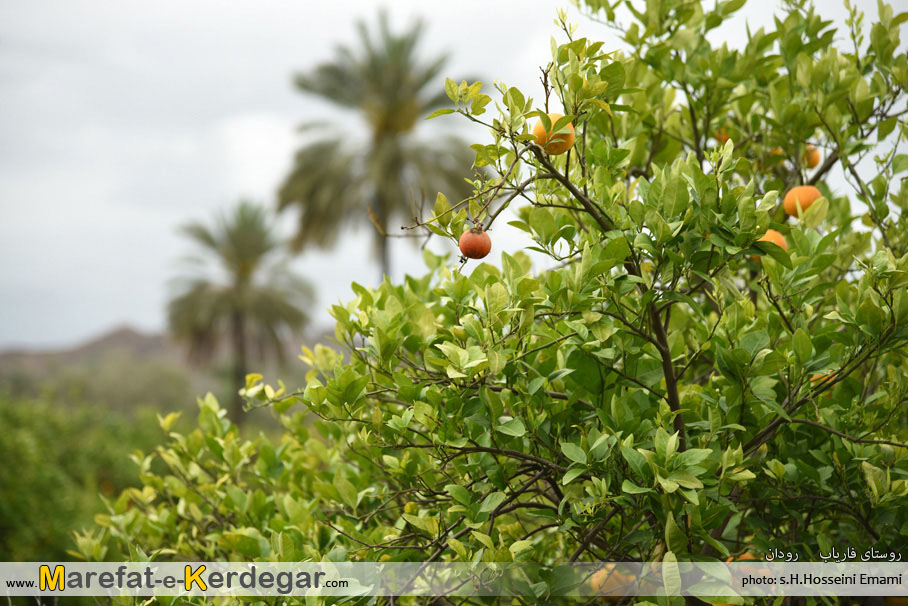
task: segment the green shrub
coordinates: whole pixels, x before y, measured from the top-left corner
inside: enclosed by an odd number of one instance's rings
[[[152,413],[141,413],[134,417],[86,404],[60,406],[48,400],[0,398],[0,425],[3,429],[0,441],[0,481],[3,497],[0,501],[0,561],[21,561],[69,560],[73,545],[73,533],[92,526],[94,516],[105,509],[98,494],[109,497],[138,482],[135,473],[135,464],[128,459],[131,449],[148,448],[160,440],[161,432],[157,427]]]
[[[475,147],[477,164],[496,168],[498,177],[476,183],[475,197],[451,204],[442,195],[422,225],[454,243],[470,221],[494,228],[503,208],[519,198],[528,201],[515,222],[553,269],[535,272],[523,252],[501,252],[501,268],[482,263],[468,270],[426,253],[429,274],[372,289],[354,285],[354,300],[331,308],[343,354],[320,346],[303,354],[312,370],[301,390],[285,394],[251,374],[245,392],[250,401],[275,407],[287,431],[280,441],[241,439],[211,397],[202,402],[198,428],[141,459],[143,488],[123,492],[97,530],[81,537],[82,554],[185,559],[324,559],[498,561],[721,559],[783,545],[807,562],[836,545],[908,549],[908,456],[905,405],[908,394],[908,195],[900,173],[908,169],[908,156],[895,153],[908,131],[903,119],[908,60],[899,49],[899,17],[884,7],[866,42],[852,13],[854,50],[833,47],[833,29],[810,9],[793,2],[773,32],[754,31],[741,51],[710,47],[704,34],[727,20],[743,2],[700,3],[652,1],[622,32],[631,52],[609,52],[597,41],[572,38],[553,47],[545,105],[573,120],[578,141],[571,153],[549,157],[528,133],[543,104],[501,84],[495,118],[483,117],[490,100],[478,83],[446,86],[458,114],[490,126],[490,140]],[[825,194],[798,221],[785,216],[780,200],[790,186],[810,180]],[[806,141],[821,146],[825,161],[811,173],[799,161]],[[824,180],[833,168],[845,170],[856,191],[836,193]],[[786,236],[787,249],[759,240],[770,227]],[[850,208],[860,200],[868,209],[860,230]],[[870,178],[853,166],[863,157],[875,163]],[[607,3],[589,0],[588,5],[614,20]],[[731,138],[722,145],[712,138],[721,127]],[[159,458],[168,468],[160,474],[150,467]],[[321,419],[310,430],[307,412]]]

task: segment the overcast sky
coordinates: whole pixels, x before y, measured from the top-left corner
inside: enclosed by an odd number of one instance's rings
[[[206,221],[244,196],[274,206],[274,193],[302,139],[295,126],[311,120],[345,118],[328,106],[293,90],[291,75],[330,58],[336,42],[354,42],[353,22],[360,17],[373,22],[378,5],[366,1],[256,0],[161,0],[138,2],[115,0],[0,0],[0,346],[68,347],[123,323],[151,332],[164,329],[169,280],[179,272],[178,259],[192,250],[176,228],[192,220]],[[548,63],[556,9],[568,6],[565,0],[459,0],[455,2],[396,0],[388,5],[392,23],[399,28],[420,16],[427,22],[422,46],[427,57],[449,52],[448,76],[480,75],[488,85],[499,79],[539,98],[538,66]],[[294,265],[319,287],[316,323],[329,327],[328,304],[350,298],[350,281],[374,285],[378,266],[371,262],[371,231],[348,232],[335,252],[307,251]],[[731,24],[715,35],[735,46],[745,39],[744,24],[771,27],[770,2],[752,0]],[[392,259],[395,276],[424,273],[420,258],[406,242],[395,240]],[[610,31],[568,10],[582,34],[605,40],[609,49],[619,44]],[[497,228],[493,256],[528,245],[520,234]],[[448,127],[474,142],[486,136],[455,117],[446,117]],[[823,13],[841,22],[845,14],[839,0],[822,1]],[[876,1],[859,2],[871,23],[876,14]],[[436,250],[454,250],[451,243],[438,241]],[[289,236],[293,218],[283,218]]]

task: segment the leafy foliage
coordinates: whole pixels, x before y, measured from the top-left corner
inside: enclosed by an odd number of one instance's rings
[[[250,374],[244,394],[252,401],[273,406],[288,430],[280,444],[241,441],[210,399],[203,402],[199,429],[158,450],[171,469],[163,475],[144,473],[146,490],[122,495],[96,542],[113,537],[182,557],[531,561],[705,559],[760,553],[781,543],[807,561],[838,544],[908,548],[908,426],[905,403],[908,398],[908,226],[903,154],[908,59],[898,49],[900,16],[884,5],[866,43],[856,10],[849,21],[853,51],[834,47],[834,30],[804,3],[792,3],[774,32],[752,32],[742,50],[711,47],[704,35],[730,18],[743,2],[729,1],[708,9],[695,2],[649,2],[622,33],[632,52],[607,51],[564,26],[567,42],[554,45],[541,109],[521,91],[499,84],[498,116],[488,121],[492,142],[474,146],[477,165],[496,169],[468,198],[452,204],[442,195],[420,227],[456,239],[469,218],[489,228],[518,197],[527,202],[514,222],[557,266],[535,273],[525,253],[502,253],[500,268],[481,263],[468,274],[427,253],[428,275],[370,289],[354,284],[354,301],[331,308],[342,353],[321,346],[302,353],[311,370],[305,388],[286,394]],[[578,133],[575,149],[554,159],[532,142],[529,126],[558,102]],[[447,81],[454,112],[477,122],[491,100],[479,85]],[[780,201],[788,187],[815,182],[825,195],[796,221],[785,217]],[[807,141],[823,150],[824,161],[810,173],[799,159]],[[854,192],[834,192],[825,179],[835,169],[849,176]],[[615,6],[590,0],[588,10],[614,27]],[[770,227],[785,235],[789,250],[758,240]],[[859,201],[867,207],[863,228],[850,213]],[[865,156],[874,163],[873,178],[863,177]],[[730,136],[723,145],[712,138],[720,127]],[[317,415],[315,440],[305,412]],[[189,514],[175,517],[171,497]]]
[[[3,498],[0,502],[0,554],[4,561],[64,561],[72,558],[67,549],[71,532],[92,526],[95,515],[105,510],[98,494],[110,497],[137,483],[133,465],[128,456],[131,450],[152,448],[160,439],[161,434],[147,408],[135,410],[130,414],[91,404],[84,400],[69,403],[62,409],[55,398],[14,398],[4,395],[0,399],[0,424],[4,429],[4,436],[0,443],[0,457],[5,463],[0,468],[0,483],[3,487]]]

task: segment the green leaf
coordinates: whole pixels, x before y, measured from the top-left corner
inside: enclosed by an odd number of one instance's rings
[[[892,165],[893,169],[893,174],[897,174],[903,172],[908,171],[908,154],[897,154],[893,159]]]
[[[880,122],[878,127],[877,136],[877,141],[883,141],[895,128],[897,124],[897,116],[892,116]]]
[[[792,340],[793,349],[801,365],[804,366],[811,360],[814,350],[810,338],[804,329],[798,328],[793,335]]]
[[[681,179],[680,172],[680,163],[676,163],[673,167],[664,189],[662,202],[666,220],[683,215],[688,206],[689,198],[686,182]]]
[[[651,489],[638,486],[629,480],[625,479],[622,483],[622,492],[630,494],[641,494],[653,491]]]
[[[270,554],[270,543],[262,537],[258,530],[253,528],[246,528],[235,532],[229,531],[222,534],[219,541],[221,547],[228,551],[252,558],[265,557]]]
[[[505,493],[498,491],[490,494],[484,499],[480,507],[480,512],[487,513],[492,512],[506,500],[506,496]]]
[[[495,430],[499,432],[514,437],[521,437],[526,433],[526,429],[522,420],[518,419],[512,419],[499,425]]]
[[[504,310],[507,306],[509,296],[506,288],[499,282],[496,282],[486,287],[485,295],[488,312],[490,317],[496,316]]]
[[[668,549],[674,552],[686,552],[688,541],[687,537],[683,530],[678,526],[672,514],[669,512],[666,518],[665,533],[665,538]]]
[[[494,550],[494,544],[490,536],[486,534],[474,530],[470,533],[486,547],[490,550]]]
[[[657,475],[656,478],[658,482],[666,493],[673,493],[678,490],[679,484],[669,478],[665,478],[660,475]]]
[[[533,542],[530,540],[519,540],[509,545],[509,550],[512,554],[516,554],[521,552],[532,548]]]
[[[445,489],[452,497],[455,501],[465,506],[469,506],[472,501],[470,493],[467,489],[462,486],[453,484],[446,485]]]
[[[705,449],[691,448],[677,455],[674,459],[676,465],[683,467],[689,467],[697,465],[709,457],[714,452],[710,449]]]
[[[585,465],[587,462],[587,456],[584,450],[575,444],[568,442],[561,442],[560,447],[565,456],[572,461]]]
[[[488,95],[482,94],[478,94],[472,101],[470,109],[470,113],[473,115],[482,115],[485,111],[485,106],[489,104],[492,99]]]
[[[740,469],[727,474],[726,473],[726,477],[734,481],[747,481],[752,480],[756,478],[755,474],[749,470],[744,469]]]
[[[623,444],[621,448],[622,455],[636,475],[644,477],[647,475],[645,471],[649,469],[648,463],[643,455],[633,448]]]
[[[435,203],[434,208],[434,214],[436,218],[446,213],[451,209],[450,204],[444,193],[438,192]],[[443,218],[448,220],[446,222],[442,220],[443,224],[447,224],[450,220],[447,215]]]
[[[586,468],[582,467],[574,467],[566,472],[562,479],[562,485],[567,485],[568,484],[581,475],[586,472]]]
[[[668,479],[673,482],[684,488],[691,489],[700,489],[704,487],[701,481],[688,471],[676,471],[669,475]]]
[[[534,207],[530,210],[529,219],[529,224],[533,232],[537,234],[542,242],[546,244],[550,243],[556,232],[556,226],[551,212],[546,208],[538,207]]]
[[[814,229],[820,227],[826,219],[829,207],[829,203],[827,197],[822,197],[818,199],[806,209],[799,219],[799,224],[809,229]]]
[[[172,412],[163,417],[157,414],[158,421],[160,426],[163,431],[168,432],[171,430],[173,426],[182,414],[181,412]]]
[[[681,578],[676,555],[672,550],[667,550],[663,557],[661,569],[663,583],[666,595],[675,596],[680,595],[681,589]]]
[[[344,503],[352,508],[355,508],[357,504],[357,496],[355,486],[349,481],[339,475],[336,475],[333,480],[333,484]]]
[[[425,120],[432,119],[439,116],[455,113],[456,110],[449,108],[442,108],[437,110],[436,110],[426,117]]]
[[[600,77],[609,84],[604,93],[604,97],[609,101],[617,99],[624,86],[625,78],[625,67],[620,61],[616,61],[609,64],[599,72]]]
[[[623,261],[630,253],[630,248],[625,237],[623,235],[610,239],[603,248],[602,255],[604,258],[613,259],[617,261]]]
[[[445,83],[445,91],[447,95],[455,104],[458,100],[459,92],[459,88],[457,84],[450,78],[446,78]]]
[[[403,513],[402,518],[417,528],[425,531],[434,537],[438,534],[439,528],[439,520],[435,517],[421,517],[414,515]]]
[[[760,250],[777,262],[789,269],[793,268],[789,252],[774,243],[767,241],[759,241],[754,243],[754,247]]]
[[[727,16],[737,11],[745,5],[746,0],[728,0],[720,5],[720,10],[723,15]]]
[[[873,502],[878,503],[880,499],[888,490],[888,485],[887,474],[881,469],[873,465],[867,461],[862,461],[862,469],[864,473],[867,484],[871,492]]]

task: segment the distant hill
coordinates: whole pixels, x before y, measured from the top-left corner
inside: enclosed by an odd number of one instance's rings
[[[181,356],[180,347],[164,335],[143,333],[129,326],[122,326],[74,347],[60,350],[38,351],[19,348],[0,351],[0,373],[5,368],[16,366],[22,369],[39,373],[44,372],[56,366],[75,364],[98,360],[112,353],[117,353],[138,361],[152,359],[177,359]]]
[[[0,351],[0,372],[13,366],[36,372],[43,372],[55,366],[76,364],[100,360],[114,353],[130,358],[138,362],[159,359],[173,360],[182,366],[185,362],[185,350],[167,335],[152,333],[144,333],[130,326],[120,326],[88,341],[70,348],[55,350],[32,350],[20,347]],[[332,346],[333,330],[320,330],[288,344],[288,349],[285,355],[291,359],[296,357],[302,344],[309,346],[319,343]]]
[[[211,391],[221,399],[231,398],[229,354],[225,351],[212,364],[202,367],[188,365],[184,348],[165,335],[141,332],[130,326],[121,326],[77,346],[60,350],[39,351],[17,348],[0,352],[0,391],[19,397],[47,396],[59,402],[89,402],[122,410],[145,406],[168,410],[193,408],[196,397]],[[262,372],[270,382],[280,378],[290,387],[302,386],[307,369],[297,358],[302,344],[312,345],[319,342],[329,345],[333,333],[322,331],[288,343],[284,368],[280,367],[273,361],[262,364],[254,362],[251,371]]]

